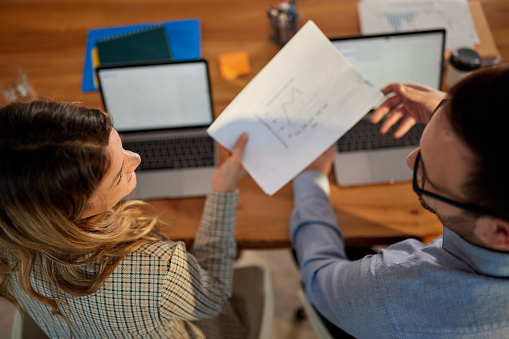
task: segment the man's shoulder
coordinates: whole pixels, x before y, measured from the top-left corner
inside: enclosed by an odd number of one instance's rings
[[[425,267],[439,270],[443,268],[464,270],[468,269],[468,265],[459,260],[452,255],[442,247],[442,238],[440,237],[427,245],[416,239],[408,239],[397,243],[380,250],[376,256],[377,264],[378,268],[388,271],[397,272],[401,270],[421,270]]]

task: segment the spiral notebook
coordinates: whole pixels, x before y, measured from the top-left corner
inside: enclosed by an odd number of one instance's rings
[[[109,65],[117,63],[128,63],[154,61],[171,60],[171,53],[170,48],[163,25],[141,30],[111,38],[104,39],[97,42],[97,48],[100,65]]]
[[[117,26],[93,29],[88,32],[85,55],[81,88],[83,92],[89,92],[98,90],[98,83],[95,74],[95,70],[100,64],[98,55],[97,42],[108,38],[119,37],[123,35],[163,25],[171,52],[171,58],[176,61],[201,59],[201,34],[200,21],[196,19],[186,19],[175,21],[155,22],[123,26]]]

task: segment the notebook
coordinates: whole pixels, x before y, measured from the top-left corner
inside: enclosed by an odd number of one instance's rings
[[[169,45],[164,26],[161,25],[113,37],[100,40],[97,43],[98,54],[101,66],[115,63],[140,62],[160,60],[171,60],[171,54]]]
[[[112,65],[98,67],[97,72],[104,109],[113,116],[114,126],[122,137],[124,149],[130,150],[140,154],[142,161],[136,172],[138,185],[129,197],[136,199],[192,197],[205,195],[209,189],[212,177],[217,165],[216,145],[206,132],[206,128],[213,122],[213,111],[208,66],[205,60],[174,61],[124,65]]]
[[[186,19],[171,21],[143,23],[139,24],[107,27],[103,28],[91,29],[88,33],[87,38],[84,64],[83,68],[81,89],[84,92],[98,91],[98,83],[96,77],[96,68],[100,65],[97,47],[97,42],[100,40],[126,34],[160,25],[164,26],[171,53],[171,58],[175,61],[201,59],[201,28],[200,21],[196,19]]]
[[[442,77],[445,35],[445,29],[435,30],[347,37],[330,39],[334,45],[353,65],[362,75],[376,87],[380,89],[393,82],[406,82],[424,84],[439,90],[441,86]],[[380,135],[379,130],[383,121],[376,125],[368,121],[372,113],[369,113],[362,119],[337,142],[334,158],[334,171],[337,183],[341,186],[350,186],[394,182],[412,179],[412,171],[406,166],[406,156],[418,146],[424,125],[415,125],[402,139],[393,139],[392,134],[397,126],[392,128],[386,135]]]

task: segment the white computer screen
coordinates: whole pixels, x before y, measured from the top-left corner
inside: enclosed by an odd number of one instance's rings
[[[200,126],[207,126],[212,123],[213,117],[207,66],[205,61],[160,64],[137,66],[117,67],[98,69],[98,75],[102,97],[107,112],[113,116],[115,128],[121,132],[132,131]]]
[[[436,89],[440,89],[443,63],[443,50],[445,35],[443,30],[426,32],[416,32],[405,34],[388,34],[384,36],[362,36],[351,38],[330,39],[334,45],[353,65],[361,74],[377,88],[382,88],[393,82],[405,82],[425,84]]]

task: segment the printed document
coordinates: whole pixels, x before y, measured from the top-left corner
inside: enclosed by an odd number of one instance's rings
[[[340,53],[312,21],[308,21],[268,64],[260,71],[219,116],[207,131],[218,142],[231,151],[237,139],[244,131],[250,136],[243,158],[243,166],[266,194],[272,195],[290,181],[343,135],[371,109],[381,101],[382,93],[366,81]]]
[[[467,1],[465,0],[425,0],[421,1],[407,0],[364,0],[358,3],[358,7],[362,33],[366,35],[390,32],[400,32],[442,28],[447,29],[446,40],[446,49],[453,49],[457,47],[473,47],[473,45],[479,43],[479,40]]]

